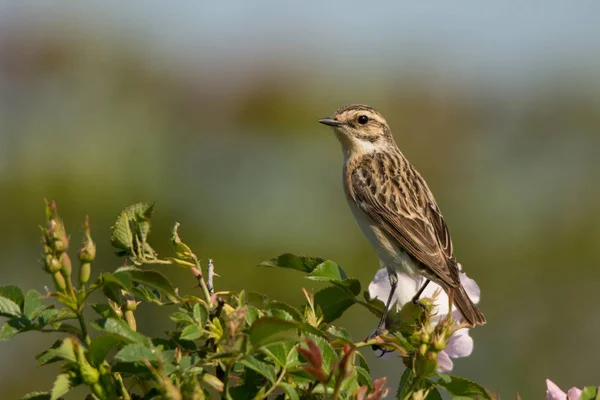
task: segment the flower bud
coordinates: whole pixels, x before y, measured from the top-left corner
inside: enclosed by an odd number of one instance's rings
[[[85,285],[88,282],[91,275],[91,264],[89,263],[82,263],[80,267],[79,274],[79,281],[81,285]]]
[[[85,231],[82,243],[82,246],[79,251],[79,258],[81,263],[90,263],[95,260],[96,252],[96,247],[94,242],[92,241],[90,232],[89,217],[86,216],[86,219],[84,227]]]
[[[63,292],[63,294],[66,290],[66,282],[63,276],[59,271],[52,273],[56,289],[59,292]]]
[[[60,262],[53,255],[49,254],[45,256],[44,262],[45,266],[45,270],[50,273],[53,274],[60,271],[62,267]]]
[[[72,271],[72,266],[70,258],[67,253],[63,253],[60,258],[61,270],[62,275],[66,278],[64,279],[69,279],[71,275]]]
[[[137,330],[137,326],[135,318],[133,311],[129,310],[128,310],[124,312],[124,316],[127,323],[132,330],[135,331]]]
[[[436,351],[443,351],[447,344],[447,342],[444,334],[436,334],[433,339],[433,346]]]
[[[427,352],[424,356],[418,356],[415,365],[416,375],[422,377],[428,377],[434,375],[436,371],[437,367],[437,355],[431,352]]]

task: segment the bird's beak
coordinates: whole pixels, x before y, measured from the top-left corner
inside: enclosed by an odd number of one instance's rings
[[[342,122],[330,117],[326,118],[324,118],[319,120],[318,122],[332,127],[336,127],[342,125]]]

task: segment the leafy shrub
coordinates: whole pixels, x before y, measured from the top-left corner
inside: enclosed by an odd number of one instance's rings
[[[358,303],[380,318],[385,305],[363,293],[359,281],[348,277],[336,263],[319,258],[285,254],[264,262],[260,266],[289,268],[304,272],[309,279],[328,282],[329,286],[315,293],[305,290],[306,303],[298,307],[270,299],[266,295],[245,292],[213,291],[214,267],[211,260],[204,275],[198,258],[179,236],[177,223],[173,228],[170,239],[174,252],[174,257],[159,258],[148,242],[153,205],[141,203],[123,209],[112,229],[111,241],[125,265],[110,273],[101,273],[94,281],[90,280],[96,250],[87,217],[82,244],[78,252],[79,268],[76,285],[69,253],[70,241],[54,203],[46,204],[46,223],[42,228],[43,267],[53,278],[54,290],[43,295],[33,289],[25,293],[16,286],[0,286],[0,315],[8,319],[0,330],[0,339],[7,340],[20,333],[31,331],[60,333],[63,337],[37,357],[38,365],[60,362],[62,370],[50,391],[29,393],[21,399],[58,399],[75,386],[88,386],[90,399],[200,399],[218,397],[229,399],[274,398],[283,399],[318,398],[375,400],[387,396],[386,378],[372,379],[369,367],[360,351],[375,345],[402,357],[406,366],[396,395],[402,399],[441,399],[439,389],[464,398],[491,399],[491,395],[479,385],[463,378],[438,373],[436,357],[458,325],[448,318],[435,326],[428,322],[432,301],[424,300],[426,310],[410,303],[392,317],[392,332],[364,341],[355,342],[344,328],[332,324],[350,307]],[[140,301],[170,308],[174,327],[162,337],[150,337],[137,330],[135,312]],[[188,268],[198,281],[199,295],[180,293],[163,273],[149,268],[157,263]],[[93,292],[102,292],[105,301],[97,303],[87,302]],[[83,311],[88,308],[96,313],[94,322],[85,320]]]

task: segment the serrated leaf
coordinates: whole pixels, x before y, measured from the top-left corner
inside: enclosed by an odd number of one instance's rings
[[[197,303],[196,303],[193,308],[193,313],[194,319],[198,322],[199,326],[203,326],[205,325],[208,318],[208,311],[204,305]]]
[[[9,317],[15,317],[21,315],[21,311],[20,307],[16,303],[9,299],[5,297],[0,297],[0,316]]]
[[[135,343],[127,345],[122,349],[115,355],[115,359],[119,360],[123,362],[141,362],[145,360],[152,361],[158,360],[157,354],[155,349],[151,348]]]
[[[342,281],[348,278],[345,273],[335,262],[328,260],[318,265],[317,265],[315,269],[308,274],[307,278],[310,279],[320,281]]]
[[[252,346],[256,348],[275,343],[294,341],[298,341],[299,337],[297,332],[298,326],[296,323],[271,317],[264,317],[253,323],[249,330],[249,339]]]
[[[598,392],[598,388],[593,386],[587,386],[582,389],[582,392],[579,400],[596,400],[599,393]]]
[[[255,307],[251,305],[246,306],[247,310],[245,316],[246,324],[249,326],[253,324],[259,317],[259,310]]]
[[[396,396],[397,399],[403,399],[410,393],[410,389],[413,382],[415,378],[413,371],[409,368],[405,368],[400,380]]]
[[[316,257],[312,257],[300,256],[288,253],[279,256],[262,262],[258,266],[267,267],[277,267],[294,269],[300,271],[308,273],[312,272],[317,266],[325,261],[324,259]]]
[[[67,393],[72,387],[70,378],[69,374],[63,373],[65,374],[59,374],[54,382],[52,390],[50,400],[57,400],[63,395]]]
[[[318,348],[320,352],[322,359],[322,365],[325,372],[328,375],[331,371],[332,365],[334,361],[337,357],[335,351],[332,347],[327,340],[319,336],[308,334],[307,337],[314,341]]]
[[[294,387],[290,384],[281,382],[278,386],[285,392],[285,393],[289,398],[291,400],[299,400],[300,398],[297,392]]]
[[[132,280],[152,286],[174,297],[178,297],[175,289],[169,279],[165,275],[158,271],[150,270],[142,270],[138,268],[127,271],[130,276]],[[119,273],[115,273],[116,276]]]
[[[119,318],[119,317],[115,311],[108,304],[98,303],[96,304],[90,304],[90,307],[100,316],[104,318],[111,318],[109,317]]]
[[[265,310],[272,310],[276,309],[284,311],[291,315],[294,320],[298,321],[302,321],[302,315],[300,311],[296,308],[286,303],[277,301],[269,301],[265,306]]]
[[[360,385],[363,386],[367,385],[369,389],[372,389],[373,385],[372,379],[369,372],[363,368],[359,366],[356,366],[355,369],[357,372],[357,379]]]
[[[0,286],[0,296],[7,298],[12,301],[16,304],[21,308],[23,307],[24,299],[24,295],[22,289],[17,286],[11,285],[7,285],[5,286]]]
[[[41,327],[58,322],[71,319],[76,319],[77,317],[76,313],[70,309],[66,308],[57,309],[53,308],[46,309],[39,315],[38,320]]]
[[[174,312],[170,317],[171,320],[177,323],[179,323],[190,324],[194,322],[193,318],[188,313],[184,312]]]
[[[293,345],[289,343],[277,343],[263,347],[263,352],[277,364],[278,366],[283,367],[287,366],[287,357]]]
[[[38,316],[44,311],[44,305],[43,300],[39,297],[41,296],[39,292],[33,289],[28,291],[25,297],[24,301],[23,312],[26,317],[30,320],[34,320]]]
[[[99,328],[117,337],[122,341],[126,343],[139,343],[141,344],[148,343],[148,339],[143,335],[133,330],[128,326],[126,322],[112,318],[104,319],[97,322]]]
[[[202,328],[195,324],[191,324],[187,326],[186,326],[183,330],[180,337],[181,340],[186,340],[191,341],[196,340],[203,336],[204,332]]]
[[[347,342],[352,342],[352,339],[349,333],[345,328],[342,327],[338,327],[331,325],[327,328],[327,332],[333,336]]]
[[[37,361],[39,366],[59,361],[69,361],[76,362],[76,357],[72,339],[68,338],[67,339],[61,340],[56,341],[49,349],[36,356]]]
[[[49,392],[32,392],[30,393],[25,395],[20,398],[20,400],[50,400],[51,398],[51,393]]]
[[[443,400],[441,395],[437,388],[436,388],[432,386],[429,390],[429,391],[425,399],[426,400]]]
[[[91,342],[88,351],[88,356],[90,361],[93,365],[98,366],[106,359],[108,354],[112,348],[122,341],[119,338],[112,335],[104,334],[95,337]]]
[[[464,378],[452,375],[449,375],[451,381],[447,382],[440,380],[437,382],[438,386],[442,387],[454,396],[463,396],[467,397],[478,396],[482,399],[488,400],[492,400],[490,393],[482,386],[475,382]]]
[[[248,368],[253,370],[266,378],[273,384],[276,380],[276,373],[275,366],[259,360],[251,356],[249,356],[245,359],[238,362]]]
[[[342,288],[337,286],[330,286],[315,293],[314,299],[315,307],[319,307],[323,314],[324,322],[331,322],[343,315],[344,312],[355,303],[355,297],[348,294],[348,292]]]
[[[5,322],[5,323],[0,330],[0,340],[8,340],[10,339],[18,333],[21,331],[10,323],[14,320],[10,320]]]

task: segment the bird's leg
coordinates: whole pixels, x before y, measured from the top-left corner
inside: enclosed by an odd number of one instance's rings
[[[419,301],[419,299],[421,295],[427,286],[430,282],[428,278],[413,297],[412,300],[413,304],[420,306],[424,311],[428,311],[426,305]]]
[[[376,330],[369,338],[369,339],[376,336],[380,335],[385,329],[385,325],[387,314],[392,304],[392,299],[397,287],[398,281],[398,277],[397,277],[395,269],[391,269],[387,268],[390,285],[390,292],[382,315],[380,321]]]
[[[366,340],[368,340],[380,335],[385,329],[386,318],[392,303],[393,296],[397,288],[398,280],[395,269],[391,269],[387,268],[390,285],[390,292],[384,310],[377,328]],[[386,353],[390,352],[390,350],[386,350],[377,345],[372,345],[372,350],[376,352],[381,351],[380,357]]]

